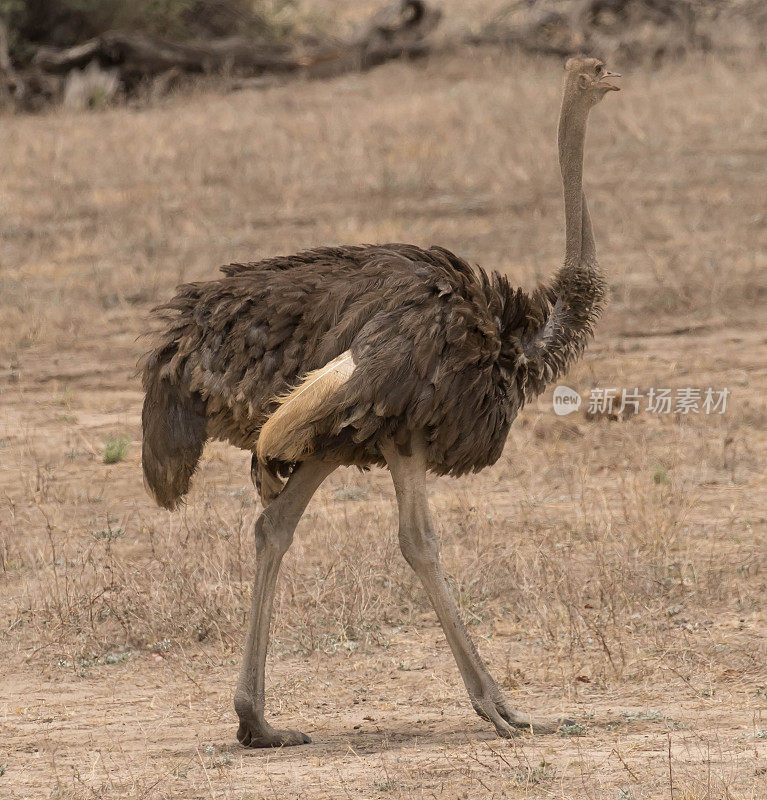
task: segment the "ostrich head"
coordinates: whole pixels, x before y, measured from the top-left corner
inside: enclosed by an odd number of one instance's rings
[[[587,108],[597,103],[610,91],[620,91],[618,87],[606,80],[611,77],[621,77],[620,74],[608,71],[600,59],[588,57],[576,57],[568,60],[565,66],[565,93],[572,102],[582,104]]]

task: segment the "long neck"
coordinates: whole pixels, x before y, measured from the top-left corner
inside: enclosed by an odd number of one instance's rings
[[[594,266],[597,264],[595,241],[588,207],[586,199],[585,192],[582,192],[582,228],[581,263],[585,265]]]
[[[582,352],[600,313],[606,290],[606,286],[596,260],[594,237],[582,182],[584,146],[588,108],[566,88],[558,130],[559,155],[564,191],[566,229],[566,248],[564,264],[557,272],[552,282],[538,290],[535,301],[540,304],[540,322],[530,336],[522,339],[522,347],[526,358],[525,391],[529,398],[543,391],[546,385],[557,379]]]
[[[560,116],[558,134],[559,158],[563,184],[565,209],[566,239],[565,264],[576,264],[580,262],[583,243],[584,209],[582,182],[584,149],[587,115],[587,110],[583,109],[565,93]],[[590,232],[590,220],[587,226]],[[588,221],[588,211],[585,217]]]

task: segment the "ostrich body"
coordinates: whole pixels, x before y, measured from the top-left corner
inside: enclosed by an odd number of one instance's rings
[[[499,459],[511,424],[525,401],[541,393],[582,351],[599,314],[605,291],[582,187],[583,152],[588,111],[613,87],[600,60],[582,57],[567,62],[558,140],[565,201],[566,249],[564,264],[552,281],[530,295],[511,287],[506,277],[476,268],[447,250],[399,244],[321,248],[286,257],[224,267],[220,280],[187,284],[162,308],[163,332],[144,363],[143,464],[146,486],[162,506],[173,509],[185,494],[207,438],[226,440],[253,453],[253,476],[265,506],[255,526],[257,569],[244,659],[235,696],[239,741],[253,747],[302,744],[310,739],[298,730],[275,730],[264,718],[264,676],[271,612],[279,566],[304,509],[321,482],[339,465],[383,465],[391,471],[399,509],[399,541],[404,556],[422,581],[446,635],[475,710],[505,737],[522,727],[540,732],[555,730],[558,722],[538,722],[510,707],[479,656],[461,621],[442,572],[427,500],[426,471],[457,476],[486,467]]]

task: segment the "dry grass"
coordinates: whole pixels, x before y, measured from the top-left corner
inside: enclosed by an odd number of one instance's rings
[[[269,700],[275,718],[309,729],[318,745],[279,753],[244,752],[235,745],[231,704],[253,569],[252,526],[259,509],[249,482],[247,456],[222,445],[209,446],[186,509],[170,515],[153,507],[140,486],[139,387],[132,375],[149,307],[181,280],[213,277],[216,265],[322,243],[397,240],[444,244],[529,286],[556,266],[564,243],[553,138],[558,90],[555,64],[477,51],[416,66],[394,64],[370,74],[255,93],[177,98],[162,108],[4,119],[0,292],[0,479],[1,795],[15,798],[540,797],[704,800],[764,797],[767,792],[767,701],[765,451],[767,424],[765,355],[767,62],[743,66],[709,59],[627,77],[624,91],[595,112],[588,159],[589,190],[613,300],[588,357],[567,380],[584,393],[592,386],[728,386],[733,394],[725,416],[641,416],[617,422],[553,416],[549,394],[524,412],[495,468],[460,481],[434,480],[433,501],[445,560],[456,596],[485,656],[516,704],[542,713],[566,708],[578,721],[570,736],[500,741],[472,714],[432,613],[395,547],[391,486],[385,473],[338,472],[319,492],[286,559],[277,598]],[[130,440],[120,463],[105,464],[105,442]]]

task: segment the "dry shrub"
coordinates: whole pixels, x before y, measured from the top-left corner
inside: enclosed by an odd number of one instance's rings
[[[617,479],[612,503],[604,489],[582,479],[568,511],[560,519],[524,500],[504,516],[489,492],[471,497],[464,491],[448,495],[449,506],[436,514],[447,573],[465,619],[482,635],[498,624],[523,644],[571,665],[574,676],[588,663],[593,680],[632,680],[648,676],[661,662],[680,672],[690,664],[712,664],[718,651],[701,633],[714,610],[744,612],[756,601],[734,596],[731,588],[753,564],[754,552],[724,561],[717,556],[713,538],[706,548],[687,519],[695,500],[683,487],[630,476]],[[157,647],[164,641],[189,646],[204,642],[225,652],[238,651],[247,617],[253,569],[252,525],[258,509],[248,489],[232,493],[210,493],[188,510],[150,522],[137,517],[111,522],[85,536],[48,526],[34,581],[24,582],[14,614],[19,629],[32,626],[47,658],[88,658],[123,649]],[[387,646],[392,629],[431,621],[426,597],[396,548],[394,509],[388,500],[344,501],[324,492],[299,527],[294,546],[284,560],[275,606],[275,651],[324,651]],[[757,666],[747,652],[744,670]]]
[[[242,506],[236,507],[225,518],[214,516],[207,526],[194,525],[180,515],[165,520],[168,524],[145,524],[135,519],[120,521],[108,518],[107,525],[82,536],[47,523],[47,542],[35,564],[17,552],[14,565],[17,572],[35,566],[40,572],[40,582],[25,582],[18,596],[16,614],[22,628],[31,625],[44,641],[42,648],[57,655],[77,657],[89,653],[103,653],[120,648],[149,646],[167,639],[191,643],[216,638],[224,645],[234,629],[241,626],[248,603],[249,584],[242,579]],[[136,548],[137,540],[148,541],[148,548]]]

